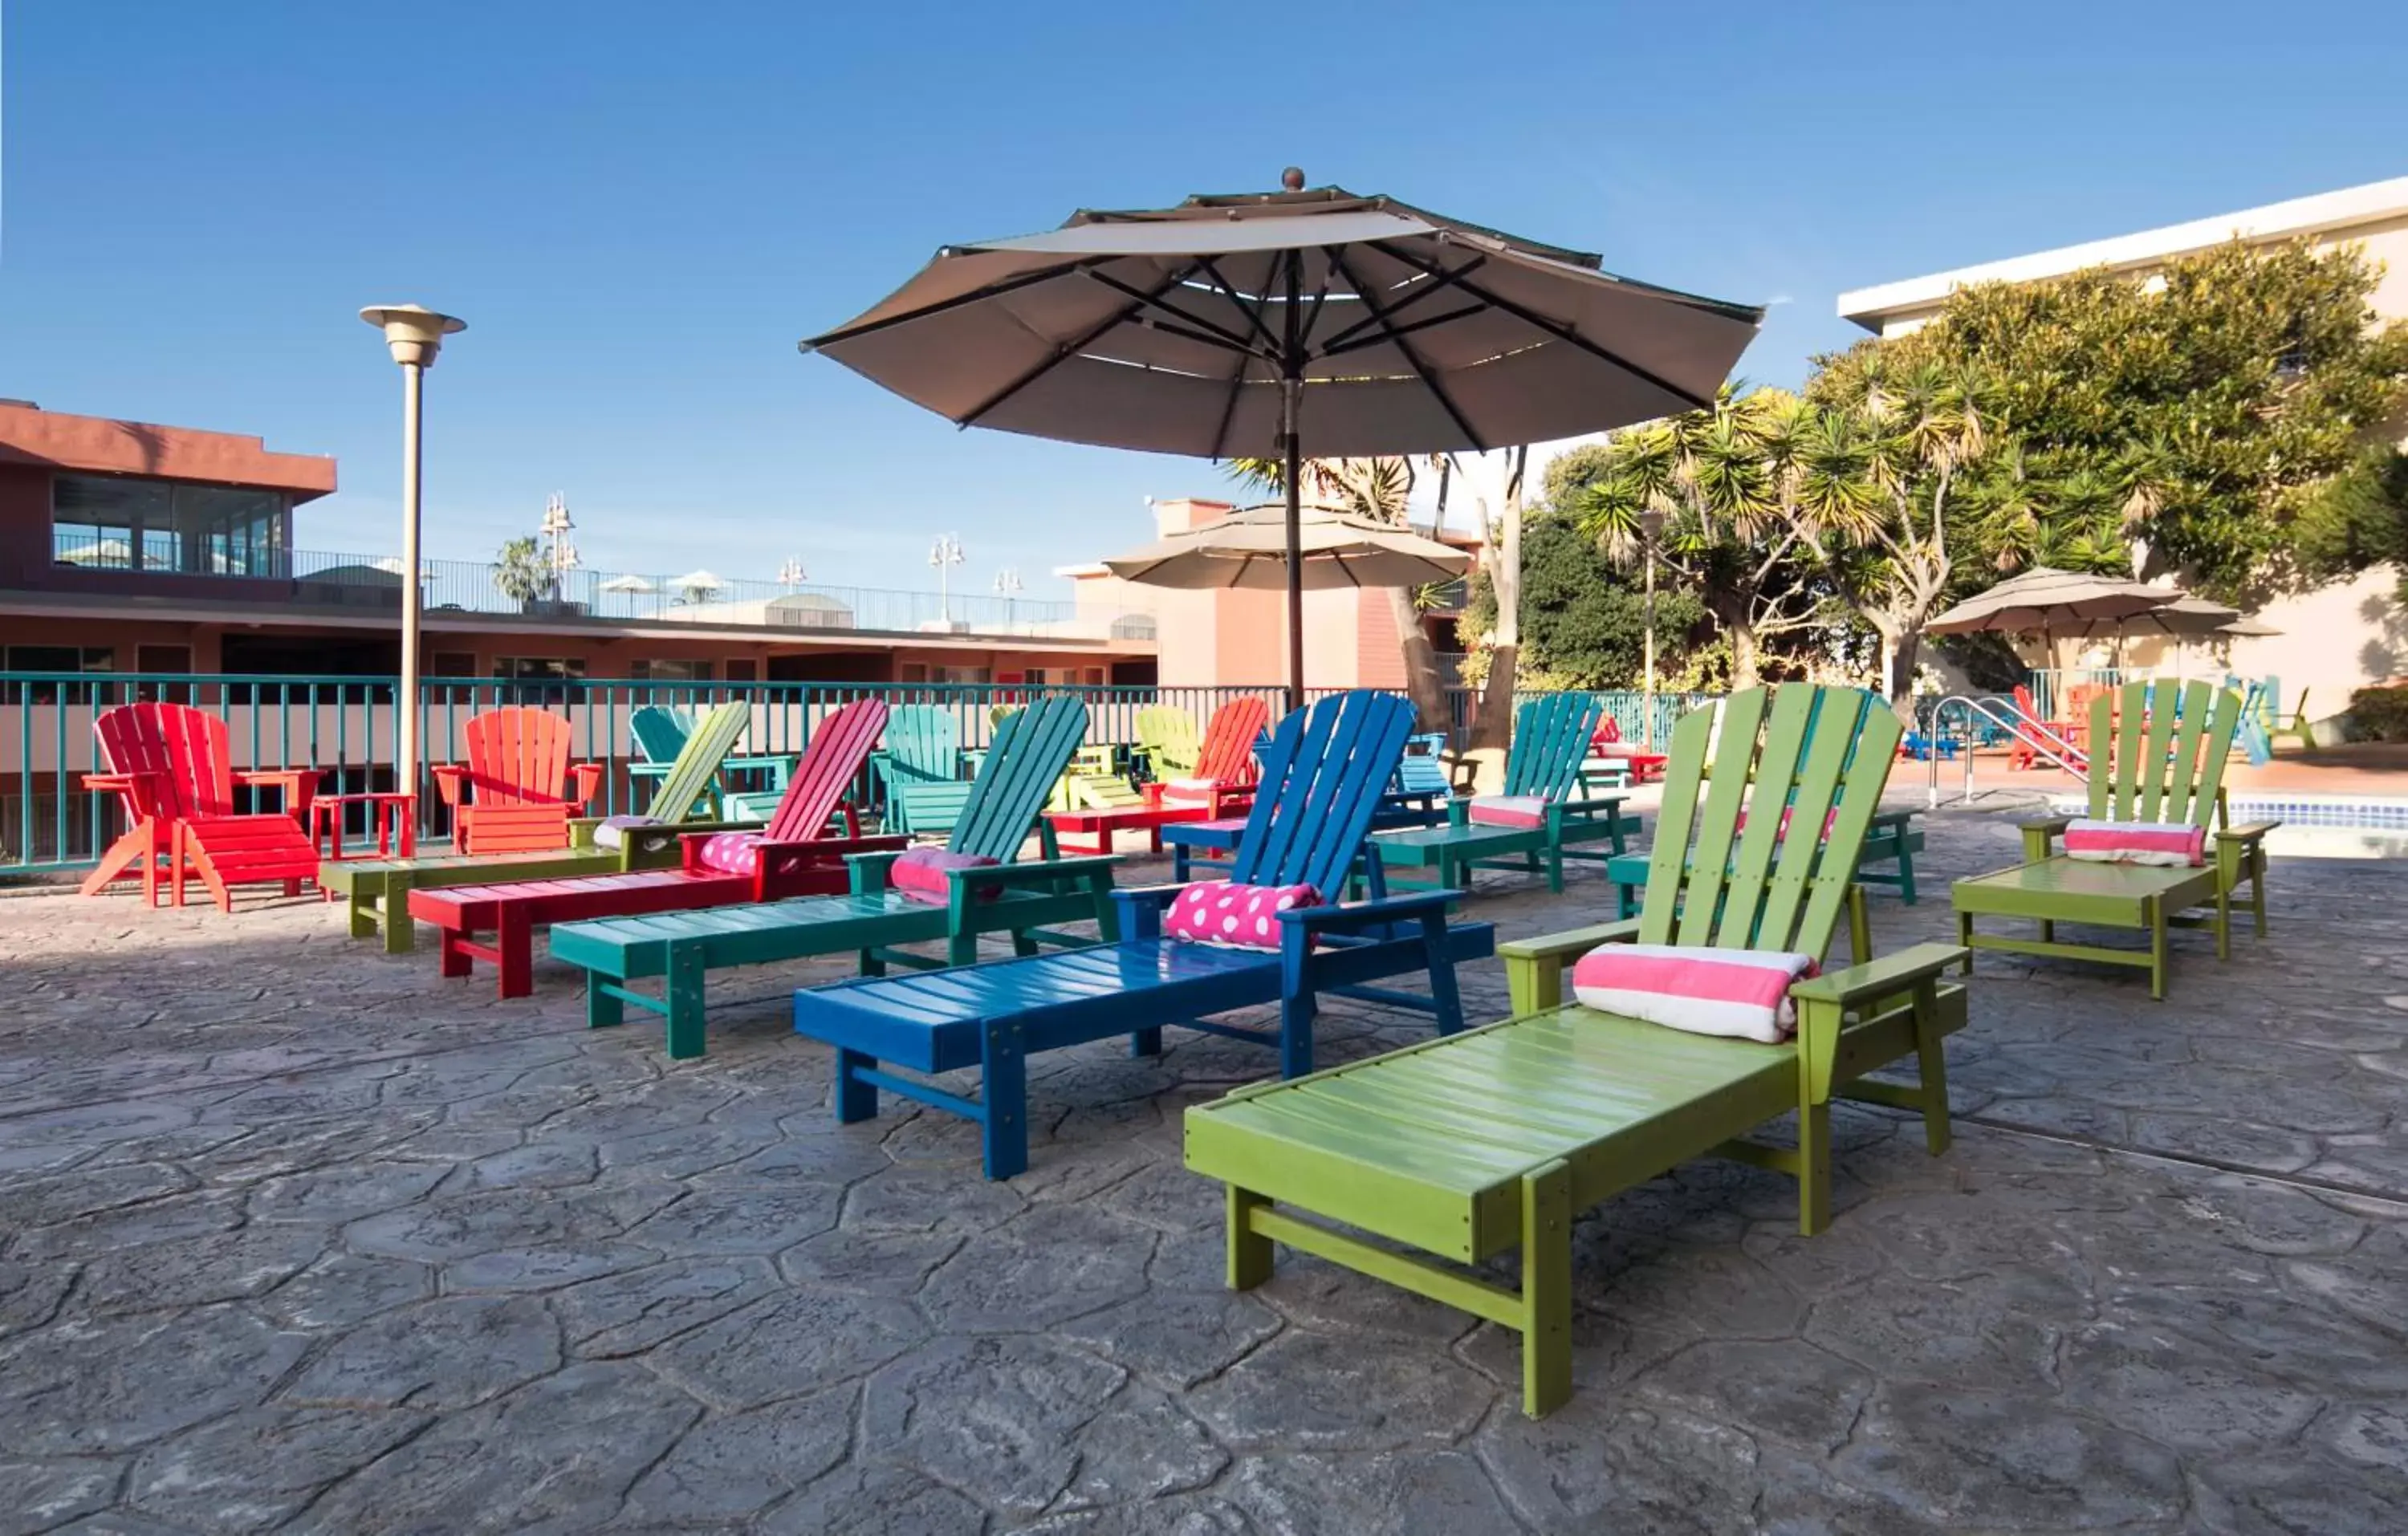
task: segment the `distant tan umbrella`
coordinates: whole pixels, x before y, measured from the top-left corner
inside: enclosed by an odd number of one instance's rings
[[[1133,582],[1185,590],[1221,589],[1283,590],[1287,584],[1285,509],[1270,505],[1249,509],[1211,524],[1168,537],[1102,562],[1115,576]],[[1300,509],[1301,587],[1308,590],[1409,587],[1455,580],[1466,572],[1471,561],[1464,553],[1404,529],[1324,506]]]
[[[629,574],[615,577],[600,583],[598,590],[603,593],[616,595],[652,595],[660,590],[655,583],[643,576]]]
[[[2227,638],[2267,638],[2280,636],[2285,632],[2256,618],[2246,616],[2218,626],[2213,631],[2215,635]]]
[[[2005,581],[1940,614],[1926,626],[1928,631],[1945,635],[1982,632],[2075,634],[2094,621],[2125,619],[2167,606],[2186,596],[2180,591],[2146,586],[2139,582],[2039,567]]]

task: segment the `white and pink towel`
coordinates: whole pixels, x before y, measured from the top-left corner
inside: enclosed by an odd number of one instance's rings
[[[941,847],[924,846],[907,850],[888,867],[888,885],[908,898],[932,905],[949,905],[951,887],[949,869],[996,867],[1000,861],[990,856],[952,852]],[[992,888],[978,892],[976,899],[994,900],[1001,893]]]
[[[2203,866],[2207,829],[2196,825],[2077,819],[2067,826],[2063,840],[2068,857],[2087,862],[2109,862],[2164,867]]]
[[[1220,781],[1209,778],[1183,778],[1168,781],[1163,787],[1162,797],[1167,804],[1192,805],[1214,805],[1223,787]]]
[[[1272,887],[1217,882],[1191,884],[1182,891],[1163,916],[1162,932],[1178,940],[1277,951],[1282,947],[1282,925],[1277,913],[1294,909],[1320,906],[1320,892],[1309,883]]]
[[[1468,819],[1470,824],[1526,829],[1544,827],[1549,798],[1543,796],[1475,796],[1469,801]]]
[[[1598,1011],[1694,1033],[1780,1043],[1795,1029],[1795,1012],[1787,994],[1794,982],[1816,974],[1816,962],[1807,955],[1724,948],[1613,943],[1591,951],[1574,965],[1571,981],[1577,1001]]]

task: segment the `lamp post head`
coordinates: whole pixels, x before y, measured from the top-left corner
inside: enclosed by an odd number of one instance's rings
[[[382,330],[394,361],[403,366],[432,366],[439,351],[443,337],[466,330],[465,322],[415,304],[371,306],[360,311],[361,320]]]
[[[1643,537],[1651,545],[1660,539],[1667,520],[1665,512],[1660,508],[1649,507],[1640,511],[1639,518]]]

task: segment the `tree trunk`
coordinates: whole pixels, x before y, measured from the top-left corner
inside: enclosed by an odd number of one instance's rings
[[[1386,591],[1401,650],[1408,695],[1414,706],[1420,728],[1425,732],[1446,732],[1452,724],[1438,668],[1435,651],[1428,639],[1410,589],[1397,586]]]
[[[1893,653],[1889,673],[1889,697],[1893,705],[1904,709],[1911,708],[1914,695],[1914,683],[1919,659],[1921,630],[1907,627],[1894,639],[1885,637],[1885,646]]]
[[[1758,639],[1754,626],[1743,620],[1727,623],[1726,627],[1731,642],[1731,687],[1734,692],[1756,686],[1760,679],[1760,667]]]

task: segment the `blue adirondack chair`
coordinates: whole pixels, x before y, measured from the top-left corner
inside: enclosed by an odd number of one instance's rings
[[[1320,994],[1332,993],[1433,1013],[1441,1035],[1463,1027],[1454,964],[1492,955],[1495,930],[1487,924],[1446,924],[1447,891],[1329,906],[1283,912],[1283,950],[1272,952],[1176,941],[1161,936],[1160,916],[1182,886],[1114,891],[1127,939],[1088,949],[994,962],[962,970],[840,983],[795,994],[796,1032],[837,1047],[837,1115],[848,1124],[874,1117],[880,1087],[979,1122],[987,1177],[1010,1178],[1027,1167],[1026,1055],[1126,1034],[1137,1055],[1158,1055],[1162,1026],[1177,1024],[1278,1048],[1284,1076],[1312,1070],[1312,1029]],[[1258,885],[1309,884],[1335,896],[1357,854],[1412,726],[1412,706],[1397,696],[1358,690],[1326,698],[1286,717],[1264,758],[1265,771],[1235,859],[1232,879]],[[975,1066],[982,1074],[976,1101],[888,1069],[930,1075]],[[1250,1028],[1204,1017],[1277,1001],[1282,1013],[1276,1029]],[[1428,997],[1365,985],[1400,972],[1427,975]]]

